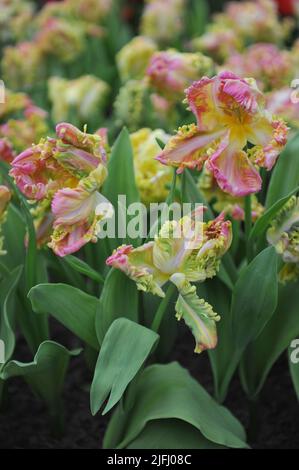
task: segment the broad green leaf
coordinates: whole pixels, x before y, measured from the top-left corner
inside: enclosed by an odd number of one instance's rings
[[[2,226],[2,231],[4,238],[4,248],[6,252],[5,256],[1,256],[1,262],[10,270],[16,267],[22,263],[24,259],[25,251],[25,240],[26,226],[23,218],[18,209],[11,203],[9,206],[5,223]]]
[[[86,262],[72,255],[67,255],[69,256],[64,257],[64,261],[66,261],[72,269],[82,274],[99,283],[103,283],[105,281],[104,280],[100,273],[99,273],[88,265]]]
[[[194,427],[189,424],[177,419],[165,419],[161,420],[150,421],[144,429],[136,439],[127,446],[127,449],[221,449],[225,447],[213,443],[207,439]]]
[[[256,338],[270,319],[274,312],[277,305],[277,255],[273,247],[269,247],[261,252],[242,272],[234,288],[232,300],[232,320],[233,334],[236,346],[241,351],[245,349],[249,342]]]
[[[1,282],[0,287],[0,339],[4,341],[5,349],[5,363],[10,359],[14,351],[15,345],[15,335],[14,331],[15,317],[15,291],[21,276],[22,266],[16,268]],[[0,372],[4,365],[0,363]]]
[[[138,323],[138,292],[135,283],[120,271],[112,268],[106,278],[97,309],[95,322],[97,335],[100,344],[101,344],[107,331],[115,319],[122,317],[127,318]]]
[[[276,165],[272,175],[267,195],[266,206],[268,209],[276,202],[287,195],[299,185],[299,132],[287,145],[281,154]]]
[[[246,392],[249,396],[254,397],[259,393],[263,386],[269,372],[276,361],[285,350],[289,347],[291,343],[299,334],[299,283],[291,283],[285,286],[280,286],[279,290],[278,303],[276,310],[271,319],[257,339],[251,344],[242,362],[241,373],[242,383]]]
[[[41,284],[32,288],[28,295],[31,301],[33,310],[37,313],[44,314],[49,313],[67,328],[84,341],[97,350],[99,346],[97,339],[95,328],[95,316],[97,307],[99,302],[97,298],[87,294],[78,289],[65,284]]]
[[[97,413],[109,395],[109,399],[103,412],[105,414],[120,400],[128,385],[142,366],[155,344],[158,340],[159,336],[151,330],[140,325],[125,318],[119,318],[113,322],[106,334],[101,347],[96,366],[90,394],[91,404],[91,411],[94,416]]]
[[[289,359],[289,364],[290,372],[296,395],[299,401],[299,339],[295,339],[293,343],[289,349],[288,353]]]
[[[126,227],[130,219],[126,212],[128,206],[133,203],[140,202],[140,196],[135,182],[135,178],[133,158],[133,153],[129,134],[126,128],[123,128],[112,149],[112,153],[108,165],[108,176],[103,188],[103,194],[113,205],[116,212],[117,227],[120,224]],[[108,240],[113,248],[118,244],[125,242],[134,242],[135,245],[139,241],[135,240],[130,240],[128,236],[124,236],[114,240]],[[119,196],[126,196],[126,207],[122,207],[118,204],[119,200]]]
[[[212,369],[214,382],[214,394],[218,402],[223,402],[226,396],[231,379],[240,359],[240,355],[237,351],[234,340],[232,329],[231,304],[231,293],[221,281],[217,279],[207,281],[199,286],[199,295],[207,300],[213,306],[215,310],[221,317],[220,321],[217,324],[218,343],[216,348],[208,351]]]
[[[209,8],[207,0],[193,0],[187,11],[189,12],[186,23],[188,30],[190,36],[194,36],[196,37],[201,36],[204,32],[209,19]]]
[[[126,448],[135,441],[150,422],[163,419],[177,419],[189,424],[199,431],[207,440],[226,447],[239,448],[247,447],[244,429],[237,419],[225,408],[216,403],[204,389],[190,376],[188,372],[177,363],[171,363],[166,365],[155,365],[147,367],[139,376],[137,380],[129,390],[132,395],[131,400],[127,397],[125,401],[119,405],[108,427],[104,442],[104,448]]]
[[[253,227],[250,234],[250,242],[252,242],[255,238],[259,237],[264,234],[270,223],[275,217],[276,215],[290,198],[299,191],[299,186],[298,186],[286,196],[280,199],[273,204],[257,221]]]
[[[32,362],[26,363],[15,361],[11,361],[6,364],[2,372],[2,378],[6,380],[13,377],[22,376],[32,389],[34,393],[38,395],[46,404],[49,408],[52,418],[55,419],[57,424],[61,425],[62,415],[62,406],[61,397],[65,376],[69,363],[70,357],[79,354],[80,350],[70,352],[64,346],[52,341],[44,341],[40,346]]]
[[[217,274],[217,276],[222,282],[222,283],[232,291],[234,287],[233,283],[224,266],[223,261],[220,265],[219,270]]]
[[[16,190],[17,194],[19,198],[26,222],[27,227],[28,239],[26,248],[25,265],[24,267],[25,271],[25,277],[26,293],[38,282],[37,277],[37,258],[38,256],[37,251],[37,247],[36,234],[32,216],[30,211],[30,207],[26,199],[20,191]]]
[[[16,308],[17,317],[17,321],[32,353],[36,353],[40,343],[48,339],[49,339],[48,315],[45,315],[37,317],[35,313],[32,310],[31,304],[27,296],[26,271],[19,284],[19,297],[17,298],[18,304]],[[46,283],[48,280],[47,266],[45,252],[39,251],[37,255],[37,260],[35,277],[37,283]]]

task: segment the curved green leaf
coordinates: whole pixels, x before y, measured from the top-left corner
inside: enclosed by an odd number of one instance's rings
[[[298,186],[286,196],[280,199],[273,204],[257,221],[253,227],[250,234],[249,241],[252,242],[256,238],[263,235],[270,223],[276,215],[290,198],[299,191],[299,186]]]
[[[161,420],[150,421],[144,429],[136,439],[127,446],[127,449],[223,449],[224,447],[211,442],[207,439],[195,428],[189,424],[180,420],[174,419],[165,419]]]
[[[267,209],[274,205],[275,202],[286,196],[299,185],[299,132],[294,138],[290,140],[279,158],[271,177],[270,183],[267,195],[266,205]]]
[[[204,389],[190,376],[188,372],[177,363],[172,363],[165,365],[153,365],[144,370],[135,383],[133,388],[128,387],[133,396],[118,407],[115,414],[110,423],[104,441],[104,448],[126,448],[134,441],[151,421],[165,419],[176,419],[186,422],[202,433],[205,438],[212,442],[226,447],[239,448],[247,447],[244,429],[235,417],[225,408],[216,403]]]
[[[66,370],[71,356],[78,355],[81,350],[69,351],[63,346],[53,341],[47,340],[41,344],[32,362],[26,363],[18,361],[11,361],[6,364],[2,372],[2,378],[7,379],[18,376],[22,376],[29,384],[37,394],[43,398],[48,405],[52,405],[61,394]]]
[[[101,348],[96,366],[90,394],[91,404],[91,411],[94,416],[97,413],[110,393],[109,399],[103,412],[104,415],[119,401],[128,385],[137,373],[150,353],[153,347],[158,340],[159,336],[151,330],[122,317],[113,322],[106,334],[103,342]]]
[[[128,223],[130,218],[127,216],[126,211],[127,207],[132,203],[140,202],[140,196],[135,182],[135,178],[133,158],[133,153],[129,134],[126,128],[123,128],[112,149],[112,153],[108,163],[108,176],[103,188],[103,194],[113,205],[117,216],[116,218],[117,222],[116,227],[120,223]],[[109,243],[113,248],[122,243],[128,242],[129,243],[138,244],[138,240],[131,240],[127,237],[113,240],[109,239]],[[126,207],[120,207],[118,200],[119,195],[126,196]]]
[[[23,263],[25,250],[24,249],[24,245],[26,230],[26,226],[23,218],[21,215],[19,210],[11,203],[9,206],[5,223],[2,226],[2,231],[4,238],[4,248],[6,252],[5,256],[1,256],[1,262],[10,270],[16,267],[21,263]]]
[[[232,300],[232,322],[233,334],[237,348],[241,351],[245,349],[248,344],[257,337],[270,319],[274,312],[277,305],[277,294],[278,290],[277,271],[277,255],[273,247],[269,247],[261,252],[242,272],[234,288]]]
[[[99,349],[99,345],[97,340],[95,328],[95,320],[96,310],[99,302],[97,298],[87,294],[76,288],[65,284],[40,284],[31,289],[28,296],[31,301],[33,310],[37,313],[50,313],[62,324],[76,335],[95,349]]]
[[[208,281],[199,286],[199,295],[206,299],[215,309],[222,318],[217,324],[218,343],[216,348],[208,351],[209,358],[211,363],[214,381],[214,394],[218,402],[223,402],[227,394],[229,384],[239,362],[240,356],[235,345],[232,329],[231,304],[231,297],[230,292],[222,282],[216,278]]]
[[[277,309],[271,319],[257,339],[251,344],[249,349],[246,353],[244,359],[241,364],[241,375],[243,387],[248,395],[254,397],[259,393],[263,386],[269,372],[276,361],[284,351],[288,348],[291,343],[299,334],[299,284],[291,283],[285,286],[280,286],[279,292]]]
[[[69,255],[64,257],[64,261],[73,269],[78,272],[99,283],[103,283],[104,279],[101,274],[92,268],[84,261],[72,255]]]
[[[69,363],[70,357],[79,354],[81,350],[69,351],[63,346],[55,342],[47,340],[41,343],[35,356],[32,362],[26,363],[15,361],[11,361],[6,364],[1,374],[2,378],[6,380],[13,377],[20,376],[24,378],[35,394],[41,398],[45,402],[49,409],[51,417],[56,428],[60,432],[63,425],[63,413],[61,397],[65,376]]]
[[[101,344],[107,331],[115,319],[122,317],[127,318],[138,323],[138,292],[135,283],[120,271],[112,268],[106,278],[99,302],[97,308],[95,323],[96,330],[99,342]]]
[[[15,335],[14,331],[15,313],[14,309],[15,307],[15,297],[14,293],[20,279],[22,271],[22,266],[16,268],[1,282],[0,287],[0,339],[4,341],[5,347],[5,363],[10,359],[14,351],[15,345]],[[0,364],[0,370],[3,368],[4,364]]]

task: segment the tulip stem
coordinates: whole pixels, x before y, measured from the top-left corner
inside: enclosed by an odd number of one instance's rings
[[[247,195],[245,198],[245,227],[246,245],[246,249],[248,264],[252,259],[252,254],[251,245],[249,239],[252,226],[252,216],[251,199],[251,195]]]
[[[177,175],[175,167],[173,170],[173,175],[172,182],[169,194],[167,199],[167,203],[170,204],[172,204],[174,202],[175,196],[176,185],[176,181]]]
[[[166,292],[165,296],[160,303],[160,304],[157,310],[153,321],[151,327],[151,329],[157,333],[159,329],[165,313],[167,307],[175,290],[175,286],[171,283],[168,288]]]

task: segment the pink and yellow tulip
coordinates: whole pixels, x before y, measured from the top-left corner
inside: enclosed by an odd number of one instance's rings
[[[212,78],[205,77],[194,83],[186,91],[186,100],[198,123],[182,127],[178,132],[168,143],[165,148],[157,158],[161,163],[177,167],[179,173],[187,168],[200,170],[205,163],[208,170],[212,172],[221,190],[237,197],[246,195],[260,191],[262,181],[257,167],[261,167],[271,170],[286,142],[288,129],[284,121],[272,117],[264,108],[264,98],[253,79],[243,79],[230,72],[223,72]]]
[[[179,292],[179,296],[176,306],[178,320],[183,317],[187,325],[191,327],[196,343],[196,352],[200,352],[206,349],[210,349],[216,347],[217,339],[215,321],[220,319],[208,304],[197,297],[195,287],[189,282],[202,282],[207,279],[215,276],[219,268],[220,260],[229,248],[231,243],[231,225],[229,221],[225,221],[223,215],[212,221],[206,223],[199,220],[195,217],[202,215],[202,208],[197,212],[185,217],[178,221],[169,221],[164,224],[155,239],[137,248],[127,245],[119,247],[107,260],[107,265],[121,270],[136,283],[138,289],[147,292],[164,297],[163,285],[170,281],[175,284]]]

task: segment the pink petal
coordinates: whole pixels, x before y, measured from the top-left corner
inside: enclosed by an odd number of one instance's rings
[[[210,158],[207,162],[207,167],[213,174],[220,188],[225,192],[229,193],[234,196],[243,196],[260,191],[262,182],[260,175],[248,158],[245,152],[236,145],[230,141],[228,133],[220,144],[218,149]]]

